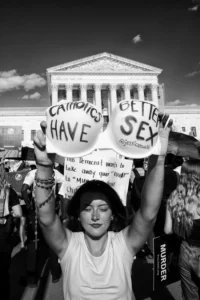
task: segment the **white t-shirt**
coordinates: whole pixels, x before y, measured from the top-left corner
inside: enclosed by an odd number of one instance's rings
[[[34,185],[35,188],[35,174],[37,170],[38,169],[33,169],[35,170],[31,170],[26,176],[24,180],[23,184],[26,184],[30,186]],[[55,169],[54,168],[55,176],[55,183],[58,184],[59,184],[63,183],[64,179],[64,175],[63,175],[58,171]]]
[[[63,276],[63,283],[64,299],[69,300],[135,300],[135,299],[132,289],[131,274],[132,264],[134,259],[126,244],[122,231],[118,233],[108,232],[108,238],[106,248],[102,255],[98,257],[93,256],[89,251],[85,242],[84,233],[82,232],[72,233],[72,235],[67,249],[60,262]]]

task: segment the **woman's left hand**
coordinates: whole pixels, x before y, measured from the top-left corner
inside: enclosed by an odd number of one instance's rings
[[[168,146],[169,133],[170,133],[173,121],[172,119],[169,119],[169,115],[168,114],[164,114],[160,113],[159,116],[160,121],[158,134],[159,136],[159,142],[160,144],[157,155],[162,155],[162,156],[166,155]]]

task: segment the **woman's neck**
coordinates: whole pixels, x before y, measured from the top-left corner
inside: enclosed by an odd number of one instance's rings
[[[102,236],[98,238],[94,238],[90,236],[86,233],[84,233],[85,242],[87,247],[89,251],[92,255],[97,257],[102,255],[104,252],[106,248],[108,237],[108,232]]]

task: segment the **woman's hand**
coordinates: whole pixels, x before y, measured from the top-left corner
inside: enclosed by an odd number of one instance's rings
[[[158,151],[158,153],[154,153],[163,156],[165,156],[167,152],[168,144],[169,134],[172,126],[173,120],[171,119],[169,119],[169,115],[168,114],[164,114],[160,113],[159,116],[160,123],[159,126],[159,130],[158,132],[160,145]]]
[[[37,164],[43,166],[53,166],[55,158],[55,154],[48,154],[46,150],[46,137],[45,132],[46,134],[46,129],[47,125],[45,121],[42,121],[40,125],[41,126],[41,130],[37,131],[37,133],[34,138],[34,150]]]

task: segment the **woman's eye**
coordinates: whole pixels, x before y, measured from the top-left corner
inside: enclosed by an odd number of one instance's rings
[[[85,207],[84,210],[86,211],[90,211],[92,209],[89,207]]]
[[[101,208],[100,211],[105,212],[109,209],[107,208]]]

